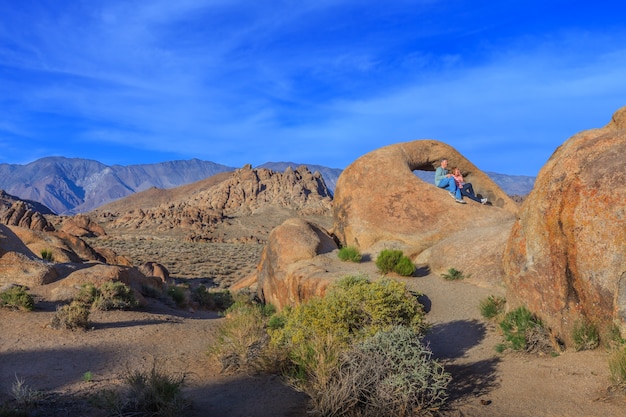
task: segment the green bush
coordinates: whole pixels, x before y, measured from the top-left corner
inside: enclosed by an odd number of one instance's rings
[[[42,249],[40,253],[41,253],[41,257],[42,259],[50,262],[54,262],[54,256],[52,251],[48,249]]]
[[[432,358],[432,352],[421,342],[422,334],[413,328],[399,326],[378,333],[355,344],[350,348],[340,354],[338,366],[334,368],[329,377],[318,386],[312,396],[312,400],[315,411],[321,415],[340,415],[394,417],[399,416],[409,416],[436,409],[444,403],[447,397],[446,389],[451,377],[437,361]]]
[[[504,311],[505,304],[506,302],[505,298],[498,296],[490,295],[485,299],[480,302],[479,307],[480,312],[483,317],[487,319],[492,319],[501,315]]]
[[[424,331],[426,326],[423,320],[424,312],[416,297],[410,293],[402,283],[385,279],[372,283],[364,276],[347,276],[338,281],[328,289],[324,298],[313,298],[300,305],[282,312],[284,327],[270,331],[273,345],[287,348],[295,376],[306,379],[311,374],[324,374],[335,365],[339,352],[354,342],[371,336],[378,332],[399,325],[413,328],[420,332]]]
[[[349,261],[357,263],[361,263],[362,256],[358,248],[353,246],[346,246],[348,247],[343,247],[339,249],[338,254],[338,258],[343,261]]]
[[[56,312],[51,321],[50,326],[55,329],[67,329],[71,330],[80,329],[86,329],[90,326],[89,317],[90,311],[89,306],[81,302],[76,301],[72,301],[69,305],[65,305],[58,307]]]
[[[168,294],[177,306],[181,308],[185,307],[187,303],[186,293],[186,289],[181,286],[175,285],[169,287],[167,291]]]
[[[504,333],[505,343],[498,348],[499,352],[508,348],[518,351],[525,351],[531,353],[554,353],[554,349],[551,343],[549,334],[539,319],[525,307],[520,307],[507,313],[500,323],[500,327]]]
[[[199,285],[193,293],[194,300],[200,304],[203,307],[210,310],[223,311],[229,308],[234,302],[233,296],[230,291],[226,290],[218,291],[210,291],[203,285]]]
[[[573,324],[572,337],[576,351],[587,350],[592,350],[598,347],[600,342],[599,332],[596,325],[585,320],[580,320]]]
[[[454,268],[449,268],[447,272],[441,275],[444,279],[449,280],[461,280],[466,278],[470,278],[471,274],[466,276],[463,273],[463,272]]]
[[[27,291],[26,287],[18,285],[13,285],[0,293],[0,307],[15,310],[19,310],[30,311],[34,310],[34,305],[35,305],[33,297]]]
[[[381,273],[386,274],[393,271],[396,266],[400,260],[403,256],[403,252],[401,250],[383,249],[379,254],[375,262],[377,267]]]
[[[416,268],[412,261],[408,257],[403,255],[399,260],[395,266],[393,270],[396,273],[401,276],[411,276],[415,273]]]

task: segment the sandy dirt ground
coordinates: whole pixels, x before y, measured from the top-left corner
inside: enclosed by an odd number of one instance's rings
[[[105,389],[121,387],[123,375],[130,370],[149,370],[155,363],[166,372],[185,375],[184,395],[193,403],[186,416],[275,417],[307,417],[307,396],[290,388],[277,376],[231,376],[220,374],[218,365],[207,354],[208,347],[215,339],[216,329],[222,319],[216,312],[180,310],[149,298],[149,306],[139,311],[93,312],[90,318],[94,327],[87,331],[54,330],[48,326],[57,306],[40,299],[33,313],[0,310],[0,404],[12,402],[12,385],[19,379],[42,395],[40,406],[32,408],[30,416],[106,416],[106,412],[90,405],[89,397]],[[447,281],[435,274],[397,279],[407,282],[409,288],[420,292],[432,327],[427,339],[435,355],[452,375],[449,402],[437,415],[455,417],[499,416],[504,417],[626,416],[626,396],[609,392],[610,382],[606,349],[582,352],[565,352],[556,357],[521,354],[498,354],[494,348],[502,339],[495,325],[481,318],[478,308],[479,302],[497,291],[461,281]],[[354,267],[355,271],[377,277],[374,262],[368,261]],[[224,270],[232,257],[220,255]],[[236,268],[242,267],[240,259]]]

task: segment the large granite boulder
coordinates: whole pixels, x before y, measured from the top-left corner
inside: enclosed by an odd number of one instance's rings
[[[519,218],[513,227],[504,255],[508,302],[509,306],[524,305],[538,314],[563,341],[570,344],[573,326],[582,320],[596,323],[603,333],[615,324],[626,334],[626,171],[624,161],[626,153],[626,106],[614,114],[611,122],[603,128],[584,131],[572,137],[557,149],[538,175],[534,188],[520,210]]]
[[[392,246],[402,249],[411,257],[458,232],[491,226],[514,220],[518,207],[489,177],[449,145],[433,140],[418,140],[384,147],[360,157],[344,170],[337,181],[333,206],[334,233],[344,245],[354,245],[364,251],[374,247],[374,250]],[[460,205],[448,196],[448,192],[418,178],[413,171],[435,171],[443,157],[448,159],[450,168],[459,166],[467,182],[472,183],[476,193],[488,198],[491,204],[483,206],[467,199],[468,204]]]
[[[257,294],[262,301],[273,305],[280,310],[288,305],[295,305],[313,296],[322,296],[332,277],[324,266],[322,259],[318,255],[327,254],[337,249],[337,245],[327,231],[312,223],[299,218],[291,218],[271,231],[267,244],[262,253],[257,272]]]

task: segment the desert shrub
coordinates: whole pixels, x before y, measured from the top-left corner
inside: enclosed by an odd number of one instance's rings
[[[449,268],[447,272],[441,275],[444,279],[449,280],[461,280],[467,278],[468,278],[472,275],[464,275],[463,272],[454,268]]]
[[[125,310],[137,307],[138,303],[135,298],[132,289],[124,283],[117,281],[107,281],[98,288],[98,294],[92,305],[92,309],[102,311],[115,310]]]
[[[123,376],[124,387],[122,391],[105,390],[99,393],[94,400],[94,406],[110,411],[111,415],[128,416],[175,417],[186,415],[187,411],[191,406],[191,402],[184,397],[182,393],[185,378],[185,374],[170,374],[163,370],[155,360],[150,371],[141,371],[137,370],[129,371]]]
[[[372,283],[365,276],[346,276],[330,286],[324,298],[313,298],[300,305],[282,312],[284,326],[275,330],[270,330],[273,345],[282,347],[288,350],[294,376],[304,380],[314,375],[320,380],[335,365],[340,351],[352,343],[373,335],[379,331],[389,329],[398,325],[410,327],[421,333],[425,328],[423,308],[415,296],[408,292],[403,283],[385,279]]]
[[[34,404],[38,400],[42,397],[42,392],[32,389],[26,382],[26,380],[15,375],[15,380],[11,386],[11,395],[15,401],[17,405],[21,408],[26,409]]]
[[[92,382],[93,380],[93,374],[91,371],[87,371],[83,374],[82,379],[85,382]]]
[[[73,301],[79,302],[86,305],[91,306],[99,294],[99,292],[95,285],[91,283],[84,283],[80,288],[78,293],[74,296]]]
[[[617,386],[626,387],[626,348],[621,348],[615,349],[610,353],[608,360],[609,369],[611,377],[612,382]]]
[[[194,300],[200,304],[203,307],[210,310],[223,311],[229,308],[234,302],[233,296],[230,291],[225,290],[219,291],[210,291],[203,285],[199,285],[193,293]]]
[[[42,259],[50,262],[54,262],[54,256],[52,251],[48,249],[42,249],[40,253]]]
[[[503,313],[506,301],[503,297],[491,295],[485,299],[480,302],[479,307],[480,312],[483,317],[487,319],[492,319],[499,316]]]
[[[173,285],[168,288],[167,292],[176,305],[180,308],[184,307],[187,303],[186,292],[186,288],[177,285]]]
[[[15,310],[33,311],[34,307],[34,298],[27,291],[26,287],[18,285],[13,285],[0,293],[0,307]]]
[[[132,289],[124,283],[117,281],[107,281],[98,287],[91,283],[83,284],[80,289],[79,293],[75,296],[73,300],[89,306],[93,310],[105,311],[112,310],[125,310],[137,307],[138,303],[135,298]]]
[[[606,329],[603,335],[600,339],[605,347],[609,349],[613,349],[620,348],[626,344],[626,339],[622,338],[621,332],[619,326],[613,324]]]
[[[594,324],[586,320],[580,320],[575,322],[572,331],[572,338],[574,345],[576,351],[587,350],[591,350],[597,348],[600,342],[598,327]]]
[[[362,256],[358,248],[354,246],[346,246],[348,247],[343,247],[339,249],[338,254],[338,258],[343,261],[349,261],[357,263],[361,263]]]
[[[553,353],[554,349],[551,343],[549,333],[540,320],[532,313],[524,307],[518,307],[518,308],[506,314],[500,324],[506,342],[498,348],[499,352],[508,348],[518,351],[525,351],[531,353]]]
[[[270,317],[275,313],[275,309],[270,305],[264,305],[248,300],[238,300],[225,311],[225,319],[218,329],[216,342],[209,349],[209,354],[218,359],[222,366],[222,372],[255,372],[263,370],[273,370],[275,361],[272,355],[273,350],[268,348],[269,337],[266,331],[266,327]]]
[[[404,254],[401,250],[385,249],[379,253],[375,262],[375,263],[380,272],[384,274],[392,272]]]
[[[69,304],[58,307],[56,312],[51,321],[50,326],[55,329],[67,329],[71,330],[78,329],[86,329],[90,326],[89,317],[90,311],[89,306],[81,302],[73,301]]]
[[[422,342],[422,334],[413,328],[399,326],[378,333],[355,344],[340,354],[337,366],[333,368],[328,378],[316,388],[312,396],[314,410],[321,415],[342,415],[382,417],[410,416],[428,410],[436,409],[444,403],[447,397],[446,389],[451,377],[437,361],[432,358],[432,353]]]
[[[416,269],[416,268],[412,261],[408,257],[403,255],[398,261],[394,267],[393,271],[399,275],[407,277],[408,276],[412,276]]]

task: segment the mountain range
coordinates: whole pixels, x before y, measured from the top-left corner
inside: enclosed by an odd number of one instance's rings
[[[198,159],[169,161],[159,163],[122,166],[123,165],[106,165],[98,161],[79,158],[57,157],[42,158],[28,164],[0,164],[0,189],[11,195],[34,202],[41,203],[57,214],[73,214],[89,212],[105,204],[154,187],[164,189],[177,187],[195,182],[223,172],[233,171],[237,168]],[[268,162],[256,168],[267,168],[281,173],[289,167],[294,168],[304,165],[312,172],[319,171],[330,191],[334,192],[335,186],[342,169],[312,164],[300,164],[289,162]],[[527,195],[532,189],[535,177],[510,175],[485,172],[509,195]],[[434,172],[415,172],[421,178],[431,182]]]

